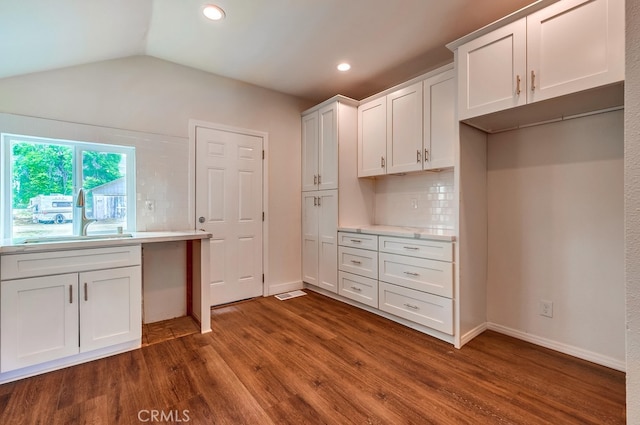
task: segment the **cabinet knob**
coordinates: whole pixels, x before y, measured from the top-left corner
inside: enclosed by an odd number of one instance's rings
[[[198,222],[202,224],[203,223],[205,222],[205,218],[202,216],[198,218]]]

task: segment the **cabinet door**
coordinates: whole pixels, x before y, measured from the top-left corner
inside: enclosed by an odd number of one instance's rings
[[[79,273],[80,295],[80,351],[85,352],[129,341],[140,340],[142,327],[141,314],[141,266],[130,267]]]
[[[432,169],[454,167],[454,155],[455,127],[457,123],[455,115],[455,98],[454,71],[450,70],[424,81],[423,86],[424,116],[423,120],[424,128],[423,132],[424,140],[423,169],[427,170]]]
[[[338,188],[338,110],[339,104],[335,102],[319,110],[319,132],[318,155],[319,162],[318,167],[318,189],[322,190]]]
[[[318,162],[319,115],[318,110],[302,117],[302,191],[317,190]]]
[[[318,223],[319,245],[318,268],[318,279],[320,287],[329,291],[336,293],[338,292],[337,279],[337,251],[338,199],[337,190],[330,190],[318,192],[318,204],[319,214]]]
[[[319,287],[318,278],[318,257],[319,253],[318,249],[319,245],[318,224],[319,217],[318,198],[317,192],[302,192],[302,281]]]
[[[74,273],[61,275],[5,281],[1,281],[0,302],[1,308],[0,327],[0,371],[5,372],[73,355],[79,353],[78,328],[78,275]]]
[[[526,17],[514,22],[471,41],[459,47],[457,51],[458,93],[458,118],[461,120],[526,104]]]
[[[397,173],[422,170],[423,126],[422,122],[423,118],[422,82],[420,82],[387,95],[387,156],[388,162],[387,173]]]
[[[386,173],[387,114],[386,97],[382,97],[362,104],[358,108],[358,177],[362,177],[382,175]]]
[[[542,100],[624,80],[624,0],[566,0],[554,4],[527,17],[527,61],[529,69],[528,82],[529,102]]]

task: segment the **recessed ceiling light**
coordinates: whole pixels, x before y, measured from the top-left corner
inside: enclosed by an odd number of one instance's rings
[[[337,69],[340,71],[344,72],[349,70],[351,69],[351,65],[348,63],[341,63],[337,65]]]
[[[208,19],[213,20],[220,20],[224,18],[225,17],[225,13],[223,9],[218,6],[214,5],[206,5],[203,9],[203,13]]]

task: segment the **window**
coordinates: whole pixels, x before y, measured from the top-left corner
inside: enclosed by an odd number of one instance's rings
[[[88,234],[117,233],[119,226],[128,231],[135,231],[135,148],[120,146],[7,134],[2,134],[0,139],[2,156],[2,213],[9,220],[3,220],[2,234],[4,238],[38,238],[79,234],[82,209],[76,207],[78,191],[82,188],[85,194],[85,212],[87,217],[97,220],[87,228]]]

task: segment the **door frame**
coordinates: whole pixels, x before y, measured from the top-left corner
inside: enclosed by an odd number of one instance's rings
[[[188,186],[188,207],[189,227],[197,230],[197,224],[195,218],[196,190],[196,131],[198,127],[202,127],[216,130],[261,137],[263,141],[262,148],[264,152],[264,156],[262,166],[262,201],[264,216],[262,228],[262,268],[264,276],[264,280],[262,286],[263,298],[269,295],[269,277],[268,226],[269,222],[268,199],[268,180],[269,140],[267,132],[236,127],[201,120],[189,119],[189,155]]]

